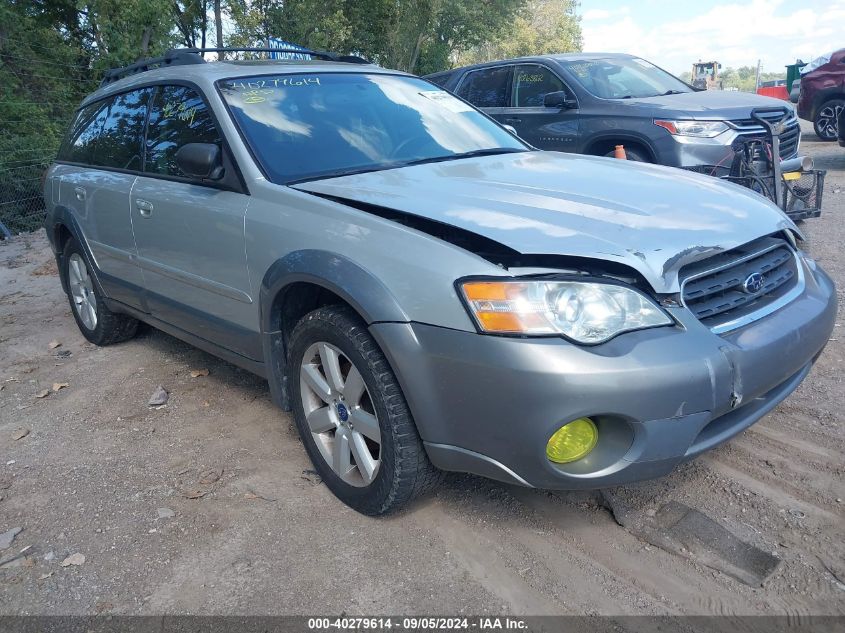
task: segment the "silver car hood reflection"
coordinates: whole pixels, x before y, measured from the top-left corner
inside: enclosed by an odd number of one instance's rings
[[[677,169],[612,159],[535,151],[425,164],[295,184],[299,190],[381,206],[459,227],[499,242],[523,254],[566,255],[613,261],[636,269],[660,294],[679,291],[678,271],[682,266],[786,228],[800,234],[790,219],[765,198],[743,187]]]

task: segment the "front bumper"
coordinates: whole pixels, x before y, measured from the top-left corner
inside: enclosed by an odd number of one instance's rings
[[[743,328],[721,335],[714,334],[683,308],[672,312],[681,325],[628,333],[599,346],[581,347],[556,338],[513,338],[484,335],[420,324],[380,323],[370,328],[388,357],[404,391],[432,462],[441,469],[468,472],[512,483],[550,489],[598,488],[661,476],[671,471],[677,464],[727,440],[760,419],[798,386],[827,342],[834,325],[836,302],[833,283],[820,269],[812,270],[804,262],[807,283],[803,295],[778,311]],[[544,453],[548,438],[564,423],[584,415],[596,420],[600,440],[592,453],[575,463],[560,465],[549,462]]]
[[[659,164],[676,167],[693,167],[705,165],[720,166],[729,169],[731,165],[734,153],[732,147],[734,140],[743,135],[734,130],[730,130],[713,138],[701,138],[667,134],[662,134],[654,142]],[[798,155],[800,146],[800,131],[799,139],[794,150],[783,159],[793,158]]]

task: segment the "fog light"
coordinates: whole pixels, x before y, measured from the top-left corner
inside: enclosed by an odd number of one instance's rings
[[[556,463],[568,463],[581,459],[591,452],[597,443],[598,432],[595,425],[591,419],[584,417],[568,423],[556,431],[549,440],[546,449],[546,453],[549,460]]]

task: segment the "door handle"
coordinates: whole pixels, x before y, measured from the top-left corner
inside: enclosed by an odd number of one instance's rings
[[[513,123],[521,123],[523,119],[519,118],[515,118],[511,117],[513,118],[507,118],[506,117],[505,122],[510,124]]]
[[[136,206],[138,207],[140,215],[144,217],[150,217],[154,208],[152,203],[148,201],[141,199],[136,199]]]
[[[74,189],[77,200],[82,201],[84,201],[86,197],[86,190],[82,187],[75,187],[75,189]]]

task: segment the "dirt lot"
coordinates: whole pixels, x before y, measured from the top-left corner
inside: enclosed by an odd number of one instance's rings
[[[265,382],[148,327],[130,343],[99,349],[86,343],[73,323],[43,232],[0,244],[0,533],[22,527],[10,547],[0,551],[0,565],[32,546],[0,569],[0,614],[183,613],[256,614],[320,613],[537,614],[845,614],[845,383],[845,327],[838,329],[809,379],[783,405],[742,436],[658,481],[611,491],[618,517],[623,506],[632,511],[622,528],[597,493],[551,493],[513,487],[467,476],[452,476],[439,492],[395,516],[370,520],[342,506],[313,475],[290,418],[271,405]],[[698,510],[740,539],[760,549],[756,556],[777,566],[760,587],[736,580],[725,560],[693,540],[671,545],[641,527],[662,514],[670,501]],[[845,148],[817,142],[809,131],[802,146],[828,171],[824,217],[804,223],[811,252],[845,289]],[[158,384],[171,391],[167,406],[155,410],[146,404]],[[60,565],[73,554],[84,555],[82,565]],[[198,369],[208,369],[208,376],[191,377]]]

